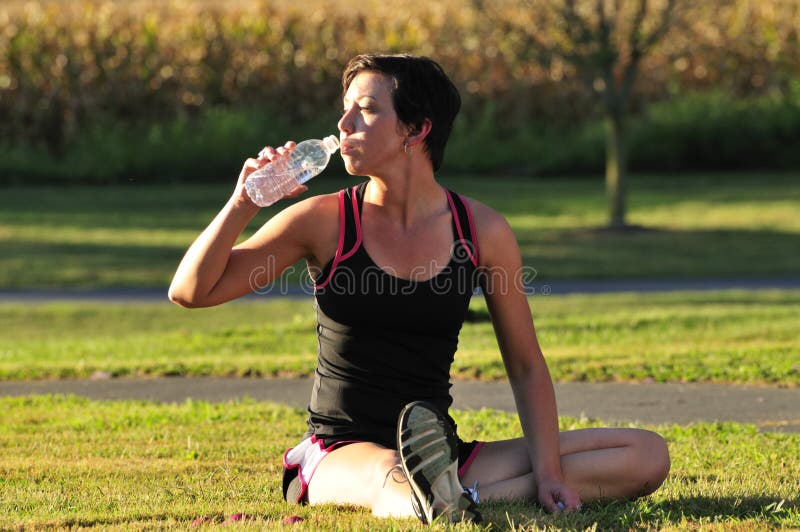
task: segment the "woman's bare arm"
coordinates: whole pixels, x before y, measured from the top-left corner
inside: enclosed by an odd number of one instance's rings
[[[232,196],[219,213],[191,245],[178,267],[169,289],[169,299],[183,307],[204,307],[216,305],[245,295],[272,282],[289,266],[301,258],[315,258],[325,246],[325,239],[334,242],[337,228],[335,210],[337,205],[335,197],[325,196],[314,197],[298,203],[278,213],[250,238],[238,245],[234,245],[244,229],[260,209],[245,195],[244,182],[249,174],[277,157],[286,156],[294,146],[292,142],[277,150],[266,149],[258,159],[248,159],[243,168]],[[296,196],[307,189],[300,185],[289,197]],[[333,230],[333,239],[328,235]]]
[[[513,393],[524,435],[527,441],[540,501],[545,508],[556,511],[560,502],[568,509],[576,508],[581,504],[578,495],[564,484],[560,460],[558,420],[553,384],[537,339],[531,314],[523,284],[523,267],[516,239],[504,218],[487,207],[477,204],[474,209],[479,243],[479,254],[482,271],[482,286]]]

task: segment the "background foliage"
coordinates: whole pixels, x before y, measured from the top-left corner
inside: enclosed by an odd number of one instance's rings
[[[210,179],[235,172],[243,158],[266,144],[331,132],[337,118],[340,70],[349,58],[360,51],[410,52],[432,56],[445,66],[464,96],[464,113],[455,133],[445,169],[545,173],[589,171],[602,167],[603,145],[591,87],[566,62],[540,54],[531,35],[544,42],[560,34],[533,15],[558,2],[538,0],[411,2],[307,0],[301,3],[262,0],[215,2],[202,0],[60,1],[6,1],[0,7],[0,181],[63,180],[101,181],[124,178]],[[631,153],[634,170],[796,166],[800,157],[800,48],[798,42],[800,7],[792,0],[711,0],[698,3],[684,2],[668,37],[644,61],[633,104],[636,113],[655,100],[662,103],[639,115]]]

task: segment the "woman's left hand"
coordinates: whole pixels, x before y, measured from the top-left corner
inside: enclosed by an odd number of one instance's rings
[[[541,505],[551,512],[572,511],[580,509],[581,503],[579,495],[574,491],[561,482],[551,481],[547,482],[540,482],[538,486],[538,498]]]

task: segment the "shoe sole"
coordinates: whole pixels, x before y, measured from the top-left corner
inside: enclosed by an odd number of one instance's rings
[[[446,516],[449,522],[470,521],[480,521],[479,516],[466,496],[458,478],[458,458],[457,439],[447,419],[442,416],[432,404],[420,401],[407,405],[400,414],[398,425],[398,447],[401,458],[401,464],[419,504],[419,518],[428,524],[442,516]]]

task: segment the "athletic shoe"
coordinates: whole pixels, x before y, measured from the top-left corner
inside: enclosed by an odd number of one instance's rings
[[[402,467],[412,488],[412,506],[422,522],[428,524],[439,518],[452,522],[467,521],[478,522],[482,519],[473,500],[465,491],[458,479],[458,443],[453,424],[430,403],[420,401],[409,404],[400,412],[397,437]]]

